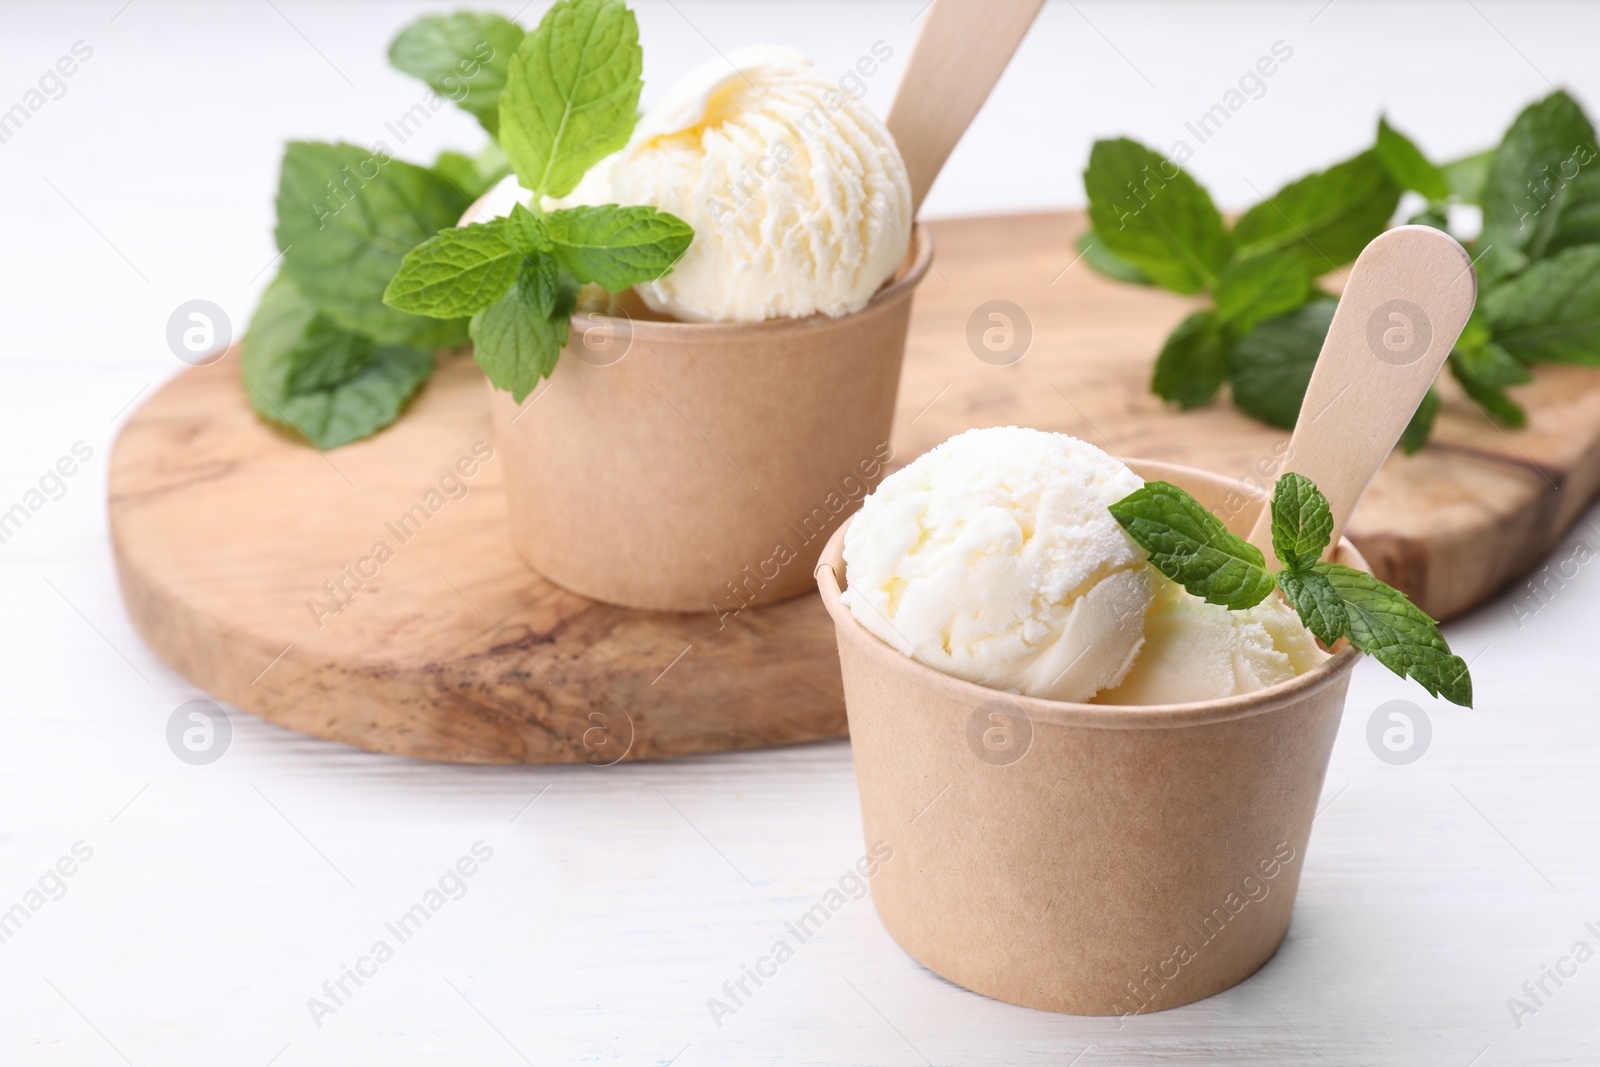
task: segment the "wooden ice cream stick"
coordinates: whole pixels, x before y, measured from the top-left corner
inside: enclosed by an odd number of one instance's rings
[[[908,167],[914,217],[927,193],[953,149],[988,96],[1042,6],[1043,0],[932,0],[889,114],[887,124]]]
[[[1294,471],[1311,479],[1328,499],[1333,517],[1331,554],[1366,487],[1390,453],[1443,364],[1474,307],[1477,288],[1476,274],[1467,252],[1448,234],[1427,226],[1407,225],[1384,232],[1366,246],[1352,268],[1312,375],[1279,473]],[[1249,537],[1276,569],[1277,563],[1271,547],[1270,508],[1264,506]]]

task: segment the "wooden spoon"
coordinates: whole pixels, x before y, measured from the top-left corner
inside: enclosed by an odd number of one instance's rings
[[[1384,232],[1367,245],[1353,266],[1313,372],[1280,472],[1295,471],[1311,479],[1329,500],[1334,528],[1328,551],[1331,556],[1364,489],[1395,446],[1466,323],[1476,300],[1477,280],[1470,257],[1458,242],[1439,229],[1409,224]],[[1270,536],[1270,507],[1263,506],[1249,539],[1277,569]]]
[[[1041,7],[1044,0],[932,0],[886,122],[908,168],[914,217],[949,155],[989,95]]]

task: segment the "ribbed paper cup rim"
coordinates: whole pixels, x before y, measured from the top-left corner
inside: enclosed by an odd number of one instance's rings
[[[953,701],[976,706],[992,700],[1004,700],[1018,706],[1032,722],[1105,729],[1146,729],[1183,727],[1240,719],[1276,711],[1303,701],[1312,694],[1339,681],[1355,664],[1362,654],[1342,639],[1329,660],[1287,681],[1242,695],[1196,702],[1152,705],[1106,705],[1050,700],[988,687],[943,673],[893,648],[861,625],[842,601],[843,540],[853,517],[830,536],[815,571],[822,600],[835,625],[838,639],[866,653],[876,664],[910,684]],[[1181,486],[1198,480],[1232,488],[1235,484],[1217,474],[1177,464],[1134,459],[1127,462],[1142,477],[1172,481]],[[1337,558],[1344,564],[1370,573],[1369,565],[1347,538],[1341,538]]]
[[[777,317],[756,322],[709,322],[701,323],[627,317],[634,338],[673,342],[727,341],[731,335],[740,334],[756,337],[837,327],[874,314],[906,297],[924,278],[933,263],[934,243],[925,226],[918,223],[913,230],[906,256],[895,276],[874,294],[864,308],[846,315],[834,316],[818,313],[802,318]],[[579,312],[572,316],[573,326],[580,332],[595,328],[603,329],[620,317],[592,312]]]

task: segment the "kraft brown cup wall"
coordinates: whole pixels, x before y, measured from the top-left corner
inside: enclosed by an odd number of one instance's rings
[[[506,490],[515,550],[540,575],[583,596],[632,608],[675,611],[728,611],[787,599],[813,589],[815,563],[828,536],[884,474],[914,288],[929,268],[933,246],[920,226],[898,275],[860,311],[846,316],[706,324],[579,315],[554,373],[519,409],[508,394],[490,389],[496,441],[506,463]]]
[[[1065,703],[1018,696],[954,679],[900,654],[857,623],[840,599],[843,528],[829,542],[817,571],[823,601],[836,626],[866,842],[885,841],[894,851],[872,881],[872,897],[886,928],[910,954],[934,971],[976,992],[1023,1006],[1082,1015],[1119,1015],[1174,1007],[1209,996],[1242,981],[1272,956],[1287,930],[1316,807],[1357,651],[1341,644],[1332,659],[1289,682],[1239,697],[1178,705],[1136,707]],[[1140,476],[1176,482],[1214,510],[1237,485],[1218,476],[1173,465],[1133,461]],[[1338,555],[1345,564],[1368,569],[1347,541]]]

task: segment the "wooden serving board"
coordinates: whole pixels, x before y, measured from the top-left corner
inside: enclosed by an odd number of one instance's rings
[[[178,375],[131,416],[113,449],[109,525],[126,604],[138,630],[166,662],[215,696],[285,727],[377,751],[460,762],[610,762],[842,737],[845,719],[831,624],[815,595],[730,618],[633,612],[590,602],[546,583],[524,567],[509,547],[499,461],[481,457],[492,441],[482,380],[470,359],[448,359],[399,422],[376,437],[324,455],[260,422],[248,409],[234,357]],[[1017,423],[1073,433],[1121,455],[1171,460],[1243,477],[1287,438],[1222,404],[1186,414],[1164,408],[1145,388],[1155,350],[1193,301],[1101,279],[1074,256],[1082,215],[1044,214],[935,222],[936,264],[918,293],[895,427],[899,463],[967,427]],[[1469,609],[1530,568],[1573,523],[1600,486],[1600,372],[1549,366],[1516,395],[1530,412],[1529,430],[1499,431],[1448,385],[1435,442],[1418,457],[1391,457],[1358,510],[1348,533],[1380,574],[1441,618]],[[999,324],[976,311],[997,299],[1020,307],[1032,333],[1025,354],[977,356],[967,337]],[[396,526],[421,503],[426,522]]]

